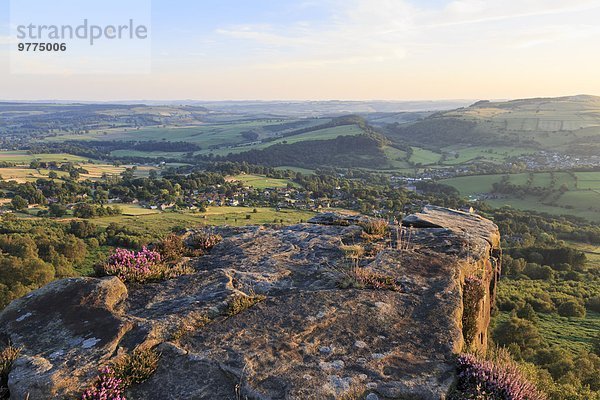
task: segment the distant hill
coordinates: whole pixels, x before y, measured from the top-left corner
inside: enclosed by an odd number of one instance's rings
[[[398,123],[386,125],[386,134],[391,140],[437,150],[447,146],[460,144],[465,146],[486,145],[519,145],[546,150],[559,151],[575,154],[597,154],[600,149],[600,97],[581,95],[568,97],[523,99],[503,102],[480,101],[468,107],[436,113],[417,122],[405,124]]]

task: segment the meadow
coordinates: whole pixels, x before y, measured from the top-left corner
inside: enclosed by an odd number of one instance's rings
[[[253,187],[257,189],[276,188],[284,188],[289,185],[294,186],[299,186],[292,181],[287,179],[279,179],[269,178],[265,176],[261,175],[243,174],[227,177],[226,180],[233,181],[238,181],[242,183],[246,186]]]
[[[6,162],[27,165],[32,161],[37,160],[43,162],[49,162],[53,161],[60,162],[75,162],[73,163],[88,162],[87,158],[64,153],[52,154],[31,154],[26,150],[18,150],[10,151],[4,150],[0,152],[0,162]]]
[[[44,178],[48,180],[51,170],[47,169],[31,169],[28,164],[18,167],[0,168],[0,179],[6,181],[15,181],[19,183],[30,182],[34,182],[38,179]],[[128,168],[133,167],[133,165],[129,165],[115,166],[111,164],[78,162],[75,164],[88,172],[80,174],[79,180],[100,180],[104,174],[110,176],[118,176]],[[149,176],[149,171],[156,168],[149,166],[137,166],[136,170],[134,176],[145,177]],[[70,176],[68,172],[58,170],[54,170],[59,179]],[[51,161],[56,161],[56,158],[48,160]]]
[[[597,334],[600,330],[600,314],[591,312],[588,312],[585,318],[570,318],[562,317],[556,314],[552,314],[536,313],[538,319],[537,323],[541,336],[551,345],[555,345],[568,350],[575,354],[583,350],[590,351],[592,346],[592,342]],[[494,319],[494,325],[497,326],[506,321],[510,318],[510,312],[500,312]]]
[[[426,165],[435,164],[439,162],[441,158],[441,154],[432,151],[416,147],[412,147],[413,153],[409,160],[411,162],[415,164],[419,164]]]
[[[163,236],[176,229],[180,229],[206,225],[211,226],[223,225],[240,226],[280,223],[285,225],[294,224],[310,219],[316,213],[309,211],[283,209],[279,211],[273,208],[259,207],[255,208],[247,207],[208,207],[206,212],[200,213],[167,211],[163,212],[152,210],[143,211],[133,207],[122,207],[124,214],[120,216],[103,217],[90,220],[96,225],[105,227],[112,223],[140,229],[155,237]]]
[[[547,199],[541,199],[537,196],[527,195],[520,197],[502,194],[496,198],[486,199],[487,203],[495,207],[511,206],[518,209],[544,212],[555,215],[573,215],[593,221],[600,221],[600,213],[597,208],[600,204],[600,172],[579,172],[573,173],[557,172],[552,175],[551,173],[534,173],[530,186],[556,190],[557,197],[551,200]],[[464,196],[468,196],[472,199],[480,199],[482,194],[488,194],[493,190],[492,185],[501,182],[504,175],[485,175],[458,177],[444,180],[440,182],[454,187]],[[523,187],[527,186],[530,178],[530,173],[508,175],[510,184]],[[563,186],[569,190],[559,195],[558,190]]]

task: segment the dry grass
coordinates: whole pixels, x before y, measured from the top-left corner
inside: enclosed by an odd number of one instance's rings
[[[344,277],[338,284],[340,288],[345,289],[350,288],[399,291],[399,287],[393,277],[378,273],[365,268],[355,266],[344,272]]]
[[[8,374],[13,363],[17,359],[21,352],[21,348],[19,348],[9,345],[3,349],[0,353],[0,376],[4,376]]]
[[[8,390],[7,386],[8,376],[14,362],[19,356],[21,352],[21,348],[17,348],[13,346],[9,345],[3,349],[0,353],[0,399],[8,399]]]
[[[381,219],[374,219],[358,223],[363,229],[366,234],[372,237],[383,237],[387,233],[389,228],[388,224],[385,220]]]
[[[365,254],[365,250],[363,246],[356,244],[352,245],[341,245],[339,249],[343,252],[345,257],[352,260],[356,260],[355,261],[359,259]]]
[[[363,400],[366,398],[367,392],[364,387],[352,386],[347,390],[334,398],[337,400]]]

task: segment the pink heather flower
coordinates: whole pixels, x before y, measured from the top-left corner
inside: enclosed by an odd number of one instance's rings
[[[505,366],[499,366],[490,361],[480,361],[475,356],[468,354],[460,356],[458,360],[458,381],[457,388],[463,395],[467,399],[477,399],[482,398],[504,400],[546,400],[545,396],[538,391],[533,384],[524,379],[516,367],[511,365]]]
[[[81,400],[127,400],[123,394],[123,384],[122,380],[115,377],[114,372],[110,367],[103,367],[100,371],[95,383],[82,394]]]
[[[113,275],[117,276],[124,281],[142,281],[153,273],[153,269],[160,263],[161,259],[160,254],[154,251],[149,250],[144,246],[141,251],[137,252],[121,248],[117,248],[109,258],[107,263],[104,268],[105,273],[109,275]]]

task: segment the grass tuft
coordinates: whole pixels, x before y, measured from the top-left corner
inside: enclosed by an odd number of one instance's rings
[[[241,295],[237,296],[230,300],[227,307],[226,312],[225,312],[227,316],[234,316],[247,309],[266,299],[266,296],[262,295],[250,294],[252,295]]]
[[[131,354],[127,354],[118,359],[113,363],[112,368],[116,377],[122,380],[125,387],[130,385],[144,382],[154,373],[157,368],[160,357],[159,353],[152,349],[135,349]]]
[[[358,289],[365,289],[384,290],[399,291],[400,289],[394,277],[375,272],[368,269],[355,266],[344,272],[344,277],[338,284],[339,287],[343,289],[353,288]]]

